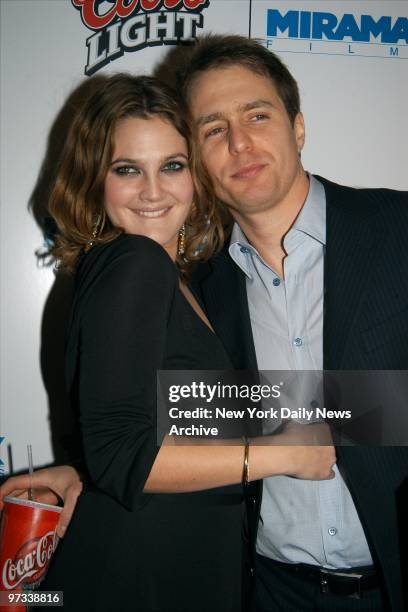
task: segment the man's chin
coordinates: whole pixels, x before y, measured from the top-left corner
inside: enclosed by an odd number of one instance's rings
[[[240,199],[230,203],[224,203],[230,212],[234,217],[243,215],[244,216],[258,214],[260,214],[270,209],[271,207],[271,199],[257,198],[250,197],[247,199]]]

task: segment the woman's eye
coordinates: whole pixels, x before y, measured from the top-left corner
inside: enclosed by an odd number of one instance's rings
[[[177,172],[183,170],[186,166],[187,165],[179,161],[170,161],[163,166],[162,170],[168,172]]]
[[[129,175],[139,173],[139,171],[137,168],[130,166],[118,166],[114,168],[114,172],[119,175],[121,176],[125,175]]]

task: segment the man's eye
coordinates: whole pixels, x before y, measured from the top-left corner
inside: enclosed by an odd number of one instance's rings
[[[124,166],[119,166],[115,167],[113,171],[117,174],[121,176],[135,174],[139,173],[138,169],[132,166],[126,166],[128,165]]]
[[[256,121],[260,121],[268,118],[268,115],[267,115],[263,113],[257,113],[257,114],[251,117],[251,121],[252,120],[256,122]]]
[[[162,170],[166,172],[178,172],[182,170],[187,166],[183,163],[179,161],[170,161],[164,166],[163,166]]]
[[[206,138],[218,135],[224,131],[224,128],[222,127],[215,127],[205,133],[205,138]]]

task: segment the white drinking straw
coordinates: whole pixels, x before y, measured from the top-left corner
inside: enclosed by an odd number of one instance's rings
[[[33,475],[33,464],[32,451],[32,447],[31,445],[27,445],[28,463],[29,466],[30,484],[28,491],[28,499],[33,501],[34,500],[32,483]]]

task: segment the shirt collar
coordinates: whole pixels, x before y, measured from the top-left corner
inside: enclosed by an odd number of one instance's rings
[[[324,186],[312,175],[308,173],[309,181],[309,191],[302,209],[295,222],[291,230],[295,230],[303,232],[318,241],[324,246],[326,242],[326,200]],[[229,247],[229,253],[232,258],[245,274],[248,278],[252,278],[249,255],[259,255],[256,250],[248,241],[244,233],[237,222],[235,222],[232,230]]]
[[[317,179],[308,173],[309,179],[309,190],[304,204],[291,230],[300,231],[310,236],[324,245],[326,244],[326,200],[324,187]]]
[[[257,253],[255,248],[249,243],[245,235],[237,222],[235,222],[232,230],[229,247],[229,253],[231,257],[244,273],[251,280],[252,276],[250,269],[250,259],[247,254]]]

